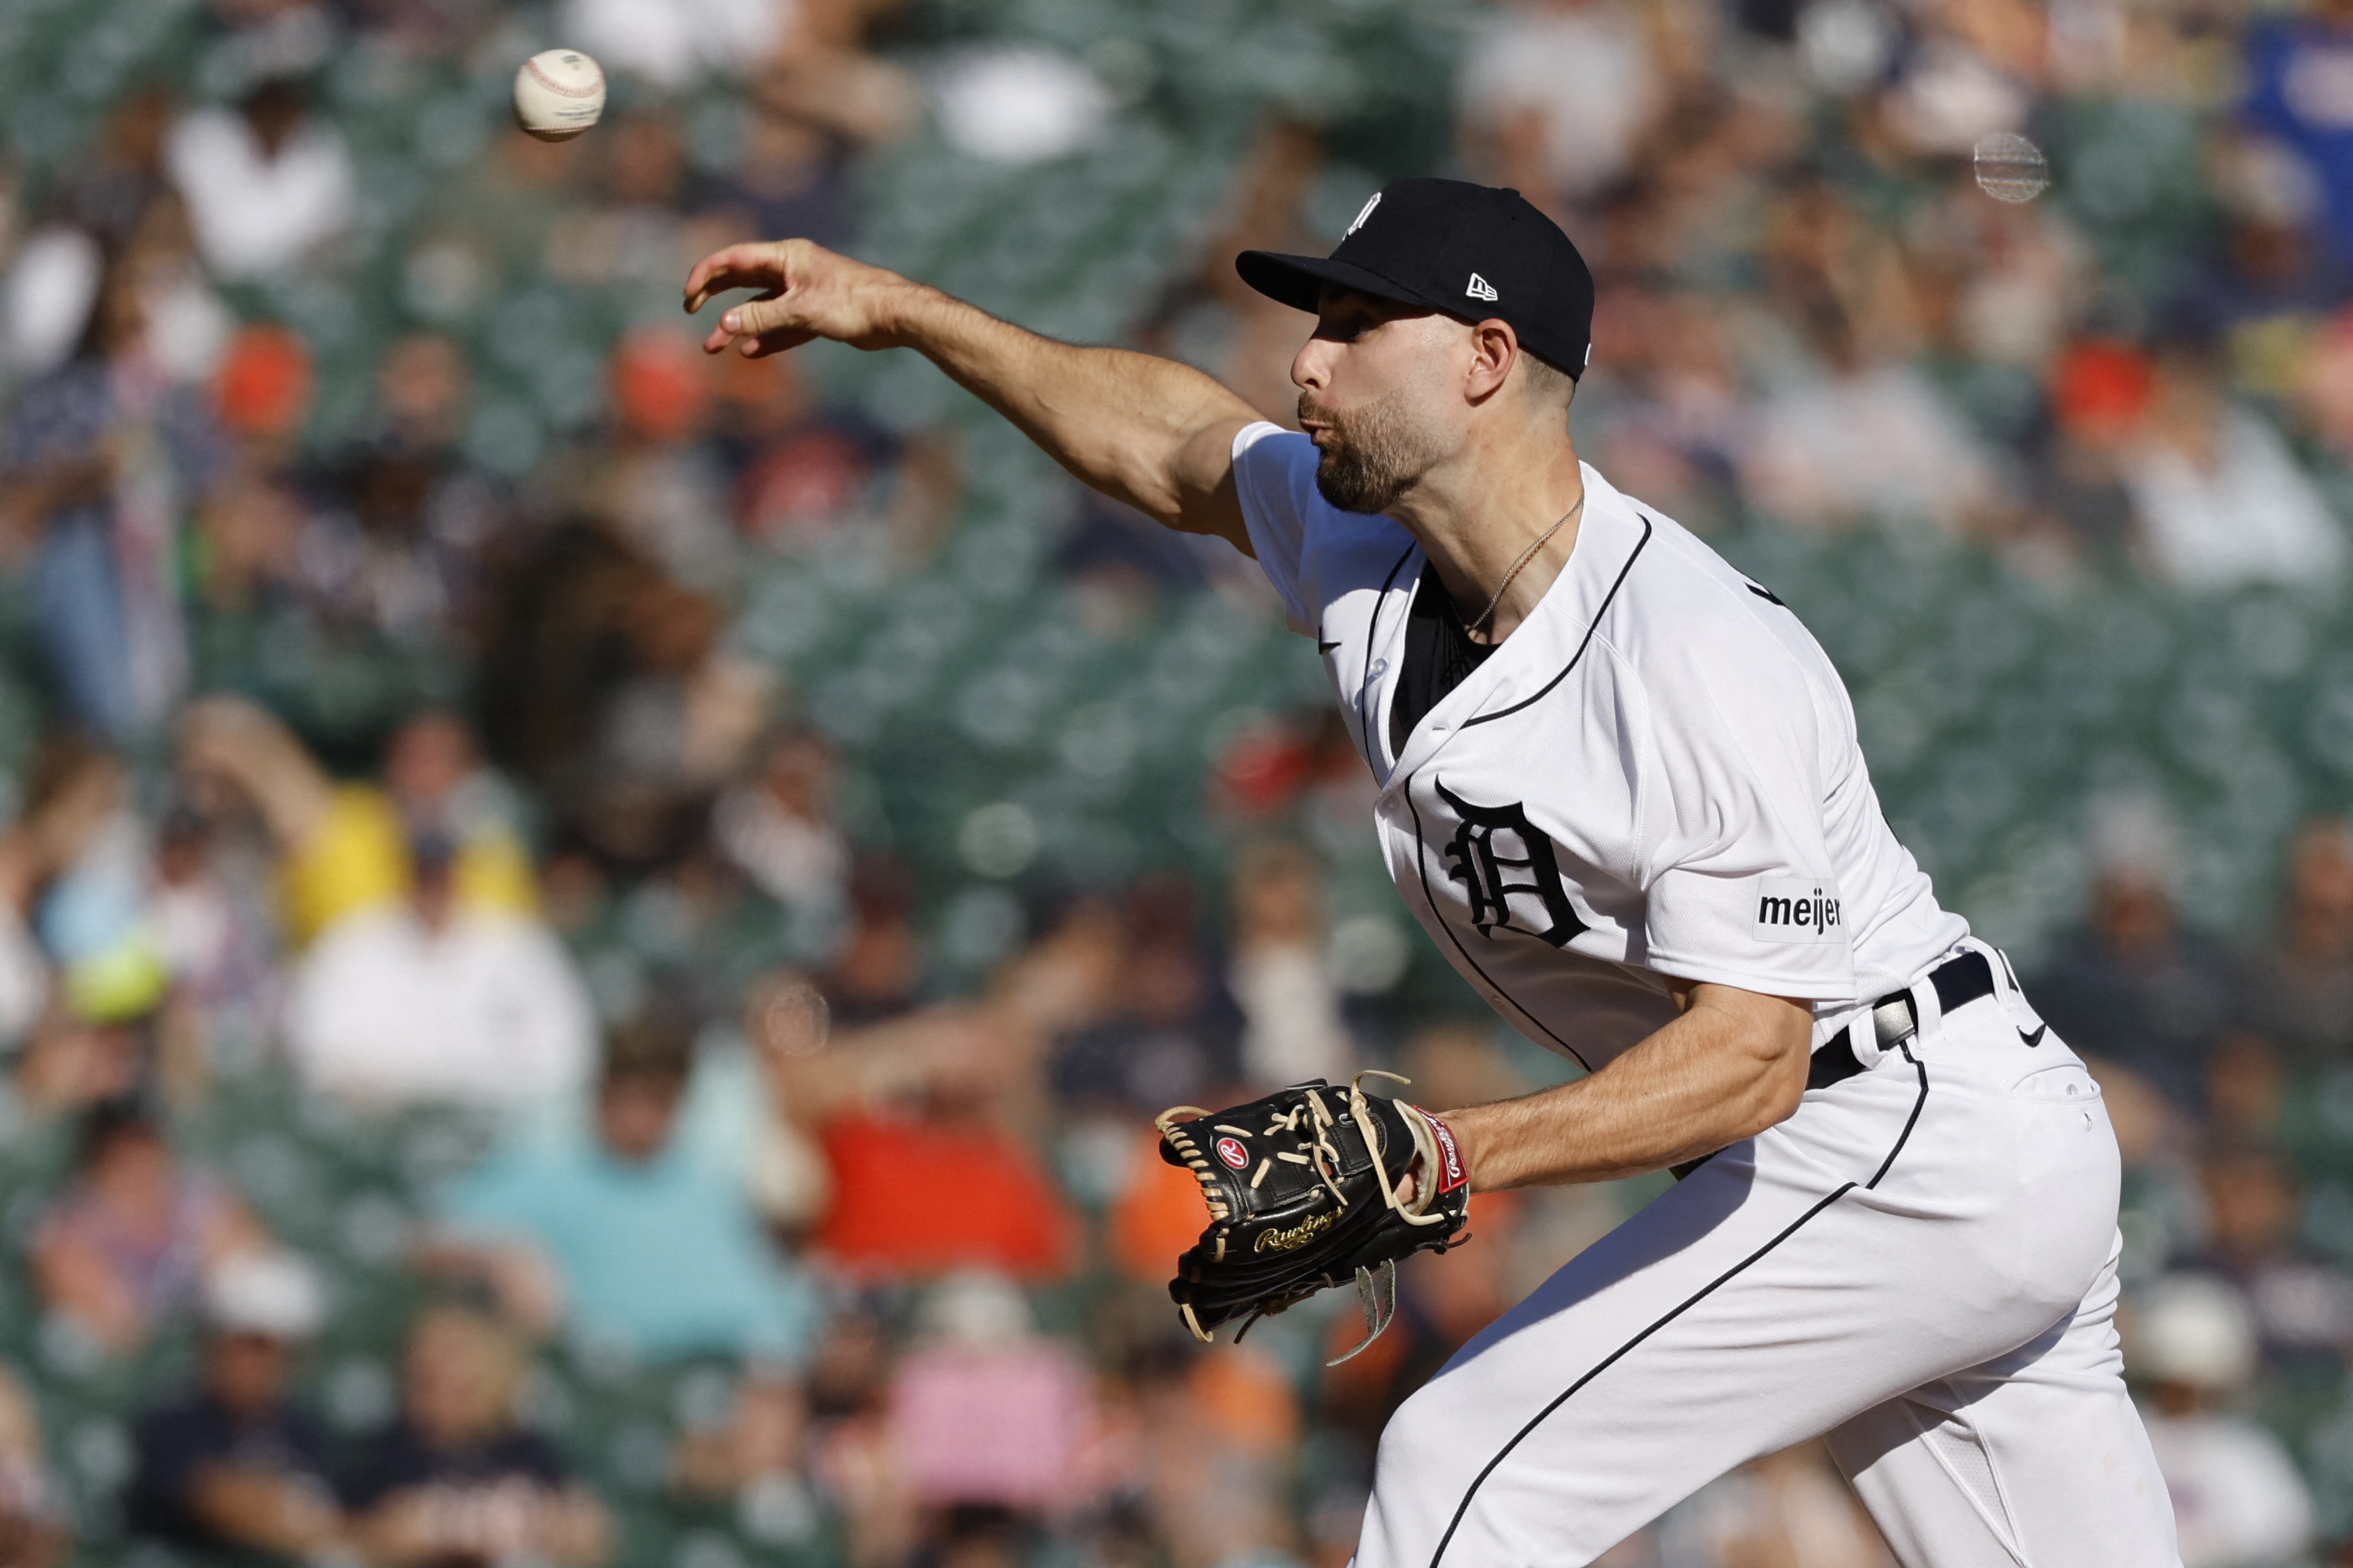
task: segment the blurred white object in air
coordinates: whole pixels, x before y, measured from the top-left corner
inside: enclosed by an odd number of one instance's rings
[[[2048,164],[2042,153],[2029,138],[2011,132],[2000,132],[1980,137],[1973,149],[1974,174],[1978,187],[1990,197],[2008,204],[2023,204],[2042,195],[2050,184]]]
[[[607,96],[604,74],[595,59],[575,49],[559,48],[540,52],[523,62],[514,79],[512,100],[517,124],[527,133],[543,142],[560,142],[576,137],[599,121]]]
[[[932,81],[935,112],[944,136],[956,150],[990,163],[1020,165],[1063,157],[1092,144],[1108,121],[1112,108],[1111,93],[1088,69],[1064,56],[1041,47],[976,48],[955,56],[937,69]]]
[[[34,375],[58,366],[70,355],[88,322],[100,280],[102,260],[97,242],[78,229],[54,226],[34,235],[23,245],[7,274],[0,318],[5,320],[5,351],[9,367],[22,375]]]
[[[792,30],[800,12],[797,0],[570,0],[561,14],[562,30],[618,73],[638,77],[667,89],[681,89],[708,75],[746,76],[767,64]]]

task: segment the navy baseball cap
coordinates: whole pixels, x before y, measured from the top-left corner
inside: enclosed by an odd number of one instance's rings
[[[1237,256],[1236,271],[1255,290],[1297,309],[1315,312],[1322,285],[1328,283],[1440,312],[1469,322],[1498,318],[1512,325],[1523,348],[1572,377],[1580,375],[1588,357],[1595,289],[1590,270],[1566,233],[1516,192],[1446,179],[1418,177],[1395,182],[1369,199],[1329,258],[1250,250]]]

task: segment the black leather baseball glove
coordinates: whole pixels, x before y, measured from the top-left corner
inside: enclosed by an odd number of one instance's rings
[[[1467,1173],[1450,1131],[1434,1117],[1406,1102],[1365,1095],[1360,1081],[1370,1075],[1407,1081],[1394,1074],[1366,1072],[1340,1089],[1318,1079],[1215,1113],[1188,1106],[1173,1108],[1157,1118],[1163,1159],[1190,1170],[1202,1188],[1211,1218],[1199,1241],[1181,1256],[1169,1290],[1188,1327],[1205,1342],[1222,1323],[1243,1318],[1237,1340],[1259,1317],[1277,1313],[1323,1289],[1355,1281],[1366,1316],[1366,1337],[1342,1362],[1376,1340],[1395,1313],[1395,1263],[1418,1250],[1445,1250],[1462,1240],[1469,1194]],[[1416,1198],[1410,1206],[1400,1201],[1398,1189],[1417,1159]]]

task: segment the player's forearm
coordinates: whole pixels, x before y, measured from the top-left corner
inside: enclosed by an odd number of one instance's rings
[[[1181,469],[1187,447],[1205,430],[1253,419],[1253,411],[1220,383],[1180,363],[1125,350],[1065,344],[1006,322],[936,289],[918,289],[906,297],[896,335],[993,407],[1082,482],[1174,526],[1180,522],[1187,507]]]
[[[1805,1087],[1811,1020],[1799,1004],[1756,996],[1756,1005],[1719,1006],[1701,1002],[1597,1073],[1576,1082],[1510,1101],[1442,1113],[1466,1152],[1473,1191],[1607,1180],[1678,1165],[1759,1133],[1793,1112]]]

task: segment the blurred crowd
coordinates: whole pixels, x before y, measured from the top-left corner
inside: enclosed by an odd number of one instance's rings
[[[1350,1555],[1381,1422],[1465,1338],[1665,1182],[1477,1198],[1470,1249],[1413,1264],[1389,1334],[1335,1372],[1356,1320],[1319,1301],[1204,1352],[1167,1309],[1165,1275],[1203,1219],[1191,1179],[1157,1160],[1152,1113],[1380,1064],[1436,1105],[1520,1093],[1568,1070],[1484,1017],[1366,906],[1370,781],[1312,701],[1310,661],[1234,664],[1276,621],[1240,565],[1059,491],[1036,562],[989,531],[1005,480],[955,409],[801,363],[700,360],[674,292],[697,255],[744,236],[797,234],[849,248],[921,222],[873,195],[1150,152],[1152,116],[1182,117],[1173,18],[1062,47],[1041,8],[979,20],[948,0],[128,1],[25,11],[0,54],[51,27],[67,91],[88,59],[116,75],[67,145],[14,110],[0,184],[0,1565],[275,1559],[331,1563],[1341,1568]],[[1442,169],[1523,189],[1569,227],[1601,285],[1577,439],[1613,481],[1725,542],[1871,531],[1982,552],[2024,594],[2124,580],[2186,599],[2265,585],[2326,602],[2345,568],[2353,454],[2353,12],[2073,0],[1527,0],[1439,9],[1451,58],[1388,56],[1400,100],[1454,72],[1436,148],[1408,155],[1313,90],[1273,91],[1211,171],[1184,245],[1145,258],[1116,318],[1129,341],[1201,363],[1281,420],[1303,320],[1238,285],[1237,246],[1324,249],[1382,175]],[[2079,927],[2021,963],[2053,1027],[2095,1060],[2126,1150],[2127,1348],[2196,1568],[2353,1560],[2353,824],[2327,815],[2279,847],[2279,918],[2219,936],[2162,803],[2118,795],[2084,825],[2090,885]],[[1748,1466],[1613,1552],[1612,1568],[1881,1568],[1886,1554],[1818,1450]],[[557,40],[596,54],[614,80],[607,123],[559,146],[496,123],[513,64]],[[883,718],[993,615],[1011,650],[881,777]],[[1169,750],[1132,700],[1053,707],[1086,648],[1168,714],[1206,699],[1198,668],[1255,688]],[[1096,273],[1077,237],[1099,215],[1045,207],[989,263],[1011,279]],[[821,599],[889,605],[896,649],[824,682]],[[1033,735],[1062,792],[932,815]],[[1371,2],[1282,24],[1336,59],[1388,14]],[[1140,823],[1109,847],[1081,816],[1110,801]]]

